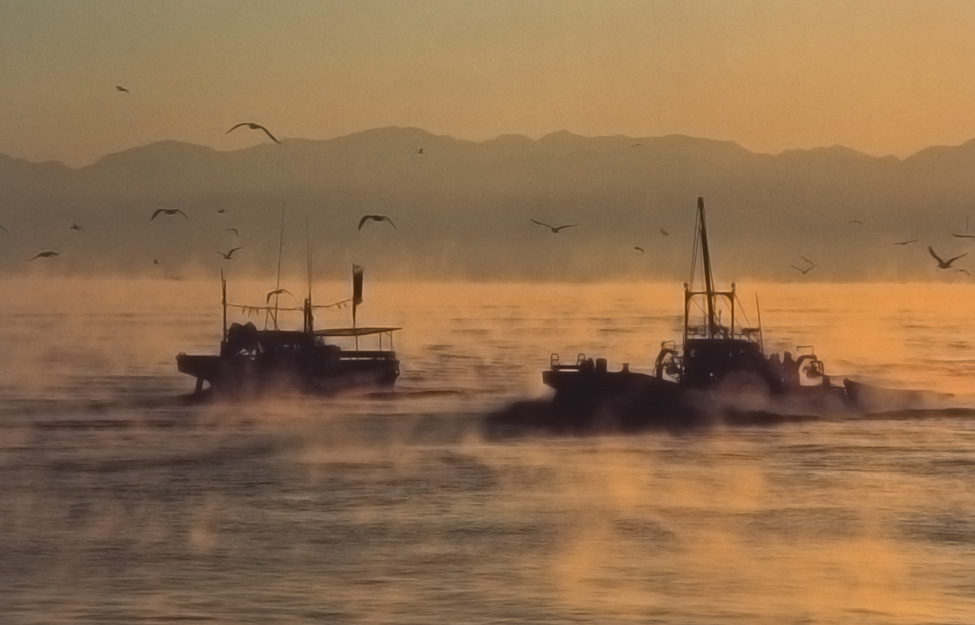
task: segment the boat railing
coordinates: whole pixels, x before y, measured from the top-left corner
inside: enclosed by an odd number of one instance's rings
[[[550,369],[554,371],[563,370],[581,370],[591,365],[592,360],[588,359],[584,353],[578,353],[575,364],[563,365],[560,361],[560,355],[554,351],[550,356]]]

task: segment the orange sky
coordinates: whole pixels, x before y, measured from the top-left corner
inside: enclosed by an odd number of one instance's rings
[[[96,0],[0,1],[0,153],[32,160],[57,159],[76,166],[129,147],[169,138],[233,150],[263,139],[248,131],[223,132],[239,121],[260,121],[282,138],[328,138],[382,125],[418,126],[436,133],[477,140],[514,132],[534,137],[564,128],[583,135],[620,134],[650,136],[678,133],[734,141],[760,153],[841,144],[872,154],[905,156],[930,145],[961,143],[975,137],[975,3],[964,1],[865,0],[859,1],[758,0],[734,2],[683,0],[498,2],[284,0],[280,2],[173,0],[161,3]],[[130,96],[116,91],[116,83],[130,89]]]

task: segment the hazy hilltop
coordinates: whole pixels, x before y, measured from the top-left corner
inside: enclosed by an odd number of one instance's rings
[[[303,268],[307,236],[318,275],[345,275],[354,261],[378,277],[580,280],[633,277],[684,281],[689,268],[696,197],[705,196],[715,264],[721,282],[739,279],[968,279],[964,274],[937,270],[926,246],[946,257],[968,252],[975,241],[950,236],[964,231],[974,202],[975,143],[926,149],[906,159],[876,158],[838,146],[773,155],[753,153],[731,142],[685,137],[584,137],[560,131],[537,140],[512,134],[481,142],[460,140],[412,128],[381,128],[324,141],[292,139],[228,153],[169,140],[106,156],[90,166],[72,170],[59,163],[32,163],[0,156],[0,225],[0,269],[8,273],[27,270],[65,273],[95,271],[178,276],[225,267],[239,273],[271,273],[276,269],[281,215],[285,205],[285,263]],[[361,214],[387,214],[396,224],[370,222],[356,230]],[[554,225],[579,224],[556,234],[530,222],[531,218]],[[61,252],[57,258],[24,262],[47,248]],[[149,219],[157,208],[180,209],[189,219],[177,214]],[[805,276],[791,266],[806,267],[803,255],[817,265]],[[975,254],[957,261],[956,267],[975,267]],[[243,246],[228,262],[216,253]]]

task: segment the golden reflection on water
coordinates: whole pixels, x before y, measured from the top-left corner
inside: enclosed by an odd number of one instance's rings
[[[174,353],[214,350],[220,336],[219,281],[6,280],[0,334],[7,357],[1,365],[4,426],[0,528],[24,578],[6,598],[20,613],[79,619],[99,613],[107,623],[185,616],[187,601],[210,605],[210,613],[240,623],[259,613],[297,619],[319,611],[343,622],[497,620],[708,623],[857,622],[877,623],[962,622],[975,606],[967,580],[975,530],[969,518],[975,499],[969,487],[975,436],[970,420],[935,411],[915,418],[819,421],[760,428],[723,428],[680,436],[659,433],[633,437],[485,439],[480,424],[484,414],[513,400],[545,395],[539,377],[553,350],[573,359],[578,350],[646,370],[662,340],[679,337],[680,285],[387,283],[367,280],[360,324],[403,326],[395,342],[404,366],[397,392],[386,398],[295,399],[243,405],[188,407],[163,401],[193,388],[175,370]],[[762,284],[740,291],[744,307],[755,320],[754,291],[759,293],[767,349],[784,350],[811,343],[834,376],[853,372],[896,386],[934,389],[966,397],[975,365],[973,333],[968,326],[975,290],[967,284]],[[230,300],[263,302],[271,284],[231,281]],[[350,295],[348,283],[316,284],[315,299],[327,303]],[[319,315],[319,325],[347,325],[351,314],[344,308]],[[126,401],[137,390],[151,403]]]

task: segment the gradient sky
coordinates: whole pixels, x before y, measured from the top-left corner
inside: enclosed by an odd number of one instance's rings
[[[262,122],[281,138],[328,138],[383,125],[417,126],[439,134],[477,140],[513,133],[537,137],[563,128],[584,135],[656,136],[676,133],[734,141],[760,153],[841,144],[872,154],[905,156],[930,145],[961,143],[975,137],[975,1],[868,0],[850,1],[772,0],[496,1],[477,3],[459,1],[179,0],[132,2],[121,0],[0,0],[0,153],[36,161],[56,159],[78,167],[109,153],[159,140],[173,139],[233,150],[263,140],[245,129],[226,136],[223,131],[241,120]],[[129,88],[131,95],[116,92],[115,84]]]

